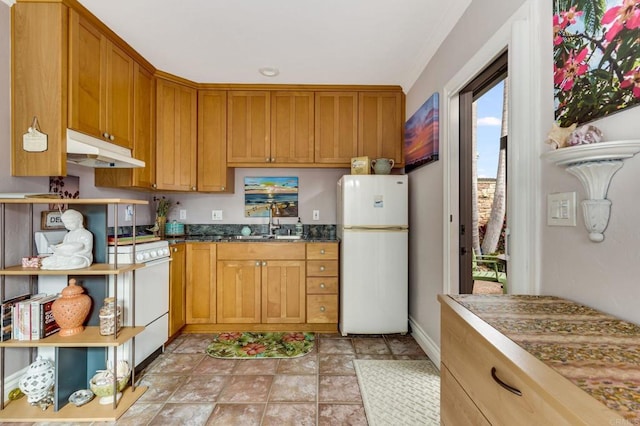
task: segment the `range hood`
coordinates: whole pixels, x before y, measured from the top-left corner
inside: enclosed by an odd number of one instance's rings
[[[67,162],[89,167],[98,168],[130,168],[145,167],[145,162],[132,157],[130,149],[119,146],[84,134],[67,128]]]

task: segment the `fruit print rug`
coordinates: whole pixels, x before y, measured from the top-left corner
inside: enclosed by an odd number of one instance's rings
[[[210,356],[216,358],[234,359],[265,358],[290,358],[304,356],[314,348],[315,337],[314,333],[304,332],[226,332],[224,333],[214,334],[214,341],[207,346],[206,353]]]

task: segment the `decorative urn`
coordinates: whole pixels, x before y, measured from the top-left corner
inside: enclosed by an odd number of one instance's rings
[[[84,289],[80,286],[76,285],[76,279],[69,279],[69,285],[62,290],[61,297],[55,300],[52,306],[52,311],[54,318],[60,327],[59,336],[71,336],[80,333],[84,330],[83,324],[89,312],[92,302],[90,297],[84,293]]]
[[[27,397],[29,404],[34,405],[43,403],[48,406],[52,401],[54,380],[54,366],[51,361],[39,355],[35,362],[30,364],[24,376],[21,377],[18,384],[20,389]]]

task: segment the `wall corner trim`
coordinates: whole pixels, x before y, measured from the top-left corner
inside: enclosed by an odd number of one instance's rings
[[[16,0],[0,0],[2,2],[6,4],[7,6],[12,7],[16,2]]]

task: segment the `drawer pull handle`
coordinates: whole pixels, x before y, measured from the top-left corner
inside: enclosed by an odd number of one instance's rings
[[[324,306],[320,306],[320,312],[325,312],[326,308]]]
[[[325,250],[323,249],[322,249],[319,251],[321,252],[319,253],[324,255],[325,254]]]
[[[324,266],[320,266],[319,270],[321,271],[325,271],[325,267]]]
[[[324,283],[322,283],[318,286],[322,289],[324,289],[326,287]]]
[[[492,377],[500,386],[516,395],[521,396],[522,396],[522,392],[518,389],[507,384],[497,377],[496,371],[497,371],[495,367],[492,367],[491,374]]]

